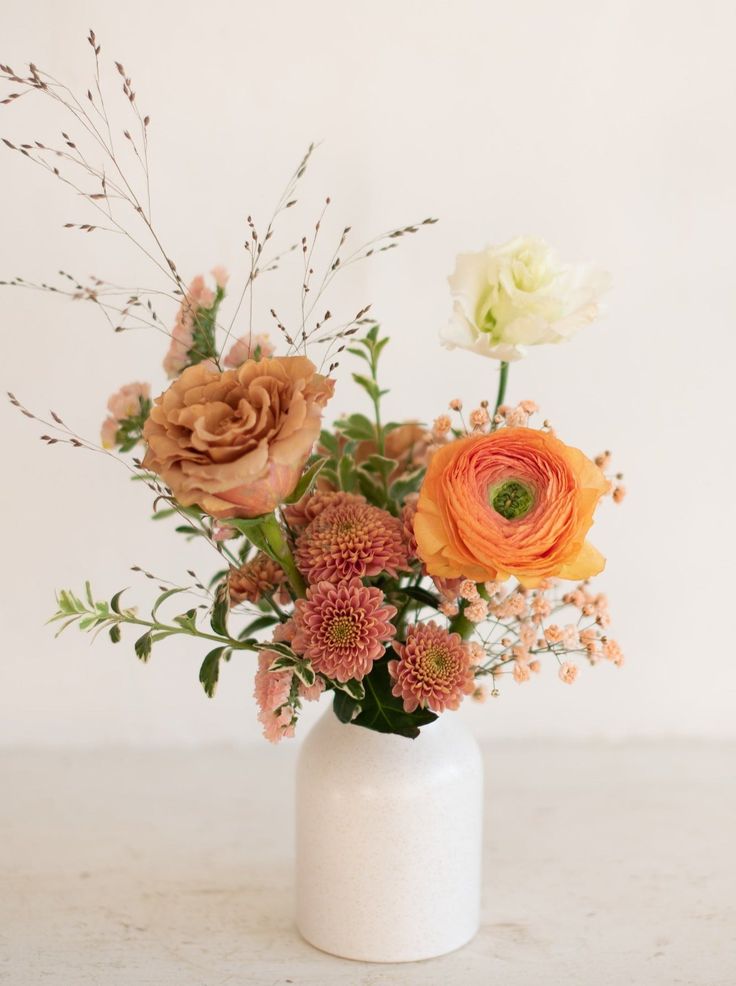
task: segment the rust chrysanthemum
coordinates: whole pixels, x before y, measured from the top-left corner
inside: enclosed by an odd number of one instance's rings
[[[399,658],[388,663],[388,670],[394,682],[391,694],[402,699],[406,712],[412,712],[421,707],[440,713],[448,709],[457,709],[464,695],[469,694],[474,690],[474,680],[469,651],[458,634],[452,634],[432,622],[407,627],[405,643],[392,645]]]
[[[395,577],[399,571],[408,569],[407,545],[404,538],[402,521],[387,512],[366,503],[338,503],[323,510],[296,540],[296,559],[298,567],[310,583],[325,581],[336,582],[357,577],[373,576],[386,572]]]
[[[294,532],[300,532],[316,519],[325,509],[341,504],[350,503],[363,504],[367,502],[362,495],[339,491],[322,491],[318,490],[302,498],[296,503],[284,507],[283,511],[285,519]]]
[[[360,680],[370,672],[374,661],[383,655],[386,642],[394,636],[395,629],[391,622],[397,611],[395,607],[385,603],[383,593],[377,588],[364,586],[358,577],[337,585],[324,580],[307,589],[307,597],[296,601],[294,616],[295,635],[291,644],[294,650],[310,660],[315,671],[342,682],[352,679]]]
[[[254,558],[246,562],[239,568],[231,567],[228,574],[228,587],[232,606],[245,601],[257,603],[264,594],[271,593],[285,582],[286,575],[279,565],[263,552],[259,552]]]

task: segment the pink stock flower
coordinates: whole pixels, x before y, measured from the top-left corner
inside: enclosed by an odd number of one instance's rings
[[[123,386],[108,399],[107,408],[109,413],[102,426],[101,433],[101,442],[104,448],[111,448],[115,446],[117,433],[122,422],[141,413],[141,405],[150,399],[150,384],[135,382]]]
[[[236,340],[230,348],[224,359],[224,367],[236,369],[243,363],[257,355],[259,359],[271,357],[274,353],[275,349],[268,335],[264,333],[253,336],[243,336]]]
[[[336,504],[325,509],[298,538],[296,544],[296,561],[300,570],[310,582],[337,582],[355,577],[375,576],[385,571],[396,578],[398,571],[408,569],[408,552],[401,521],[387,512],[371,505],[351,502]]]
[[[290,704],[292,674],[288,671],[269,671],[269,666],[280,656],[274,651],[260,651],[258,659],[258,668],[255,678],[254,696],[259,707],[258,719],[263,727],[263,734],[270,742],[277,742],[285,737],[294,736],[294,711]]]
[[[370,672],[374,661],[383,655],[386,642],[395,635],[395,629],[391,622],[397,611],[395,607],[385,604],[383,593],[377,588],[365,587],[358,577],[336,585],[328,581],[322,581],[308,588],[306,599],[298,599],[295,605],[294,622],[296,630],[292,644],[294,650],[310,660],[315,671],[342,682],[352,679],[360,680]]]
[[[411,625],[407,628],[405,642],[392,645],[399,658],[388,662],[388,670],[394,682],[392,690],[394,696],[402,698],[405,711],[412,712],[421,707],[440,713],[448,709],[457,709],[464,695],[472,693],[475,687],[470,655],[459,634],[451,634],[431,621],[425,624]]]
[[[229,275],[225,267],[221,265],[217,265],[210,271],[213,277],[217,286],[220,290],[224,290],[229,280]]]
[[[192,280],[187,290],[186,296],[181,302],[171,334],[169,350],[164,358],[163,367],[170,380],[175,377],[192,362],[190,354],[194,344],[194,335],[197,313],[200,309],[210,309],[215,301],[215,295],[206,285],[203,277],[199,275]]]

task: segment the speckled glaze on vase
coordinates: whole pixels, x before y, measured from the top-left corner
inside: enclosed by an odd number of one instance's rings
[[[303,937],[317,948],[341,957],[372,962],[400,962],[426,959],[453,951],[471,940],[478,929],[481,872],[483,769],[478,745],[457,714],[449,712],[424,728],[415,740],[341,723],[328,707],[301,746],[297,774],[297,925]]]

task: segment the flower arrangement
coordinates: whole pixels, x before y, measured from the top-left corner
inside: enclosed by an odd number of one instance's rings
[[[201,640],[204,653],[198,677],[208,697],[214,695],[223,663],[235,658],[253,661],[254,689],[264,736],[273,741],[293,735],[303,704],[331,692],[336,716],[344,722],[408,737],[466,699],[498,695],[504,678],[526,684],[550,660],[565,684],[575,681],[581,661],[623,663],[622,651],[609,635],[608,601],[589,582],[604,568],[604,559],[587,538],[601,499],[622,500],[625,488],[610,473],[610,452],[592,459],[561,441],[547,420],[537,425],[535,402],[505,403],[509,366],[535,345],[563,342],[595,317],[607,277],[592,268],[560,264],[544,242],[526,238],[459,258],[450,283],[455,308],[441,341],[499,361],[498,391],[465,414],[463,401],[453,398],[432,423],[385,419],[380,367],[388,340],[363,303],[352,317],[337,318],[325,302],[333,281],[343,269],[393,247],[436,220],[400,226],[352,250],[350,225],[339,230],[320,271],[318,259],[329,198],[309,231],[279,251],[272,246],[278,224],[293,208],[314,148],[308,148],[263,231],[248,217],[245,272],[226,320],[231,283],[223,267],[185,283],[150,215],[149,116],[139,111],[132,80],[121,63],[114,63],[131,123],[119,129],[107,109],[97,37],[90,31],[95,76],[83,97],[31,63],[27,75],[0,64],[0,77],[12,85],[5,106],[33,93],[53,101],[79,133],[62,132],[62,143],[3,141],[73,191],[99,216],[94,223],[67,223],[69,229],[95,234],[120,233],[147,257],[161,283],[154,288],[125,288],[96,276],[86,283],[63,271],[57,285],[10,278],[5,286],[54,293],[95,305],[116,333],[143,326],[168,337],[161,368],[169,384],[129,383],[110,398],[99,443],[81,437],[54,411],[46,421],[9,395],[20,412],[44,424],[43,442],[92,450],[120,460],[153,496],[154,518],[174,520],[177,534],[212,547],[212,579],[164,583],[148,615],[124,601],[122,590],[102,601],[91,591],[60,591],[53,621],[120,641],[124,630],[135,631],[134,652],[144,662],[162,641],[184,635]],[[253,302],[263,279],[296,258],[300,303],[291,323],[265,301],[274,331],[266,332]],[[363,396],[363,407],[327,426],[326,411],[346,359],[353,361],[352,380]]]

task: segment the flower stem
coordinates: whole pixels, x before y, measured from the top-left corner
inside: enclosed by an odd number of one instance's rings
[[[498,389],[494,412],[494,417],[504,400],[507,384],[509,366],[509,362],[502,361],[500,365],[500,372]]]

